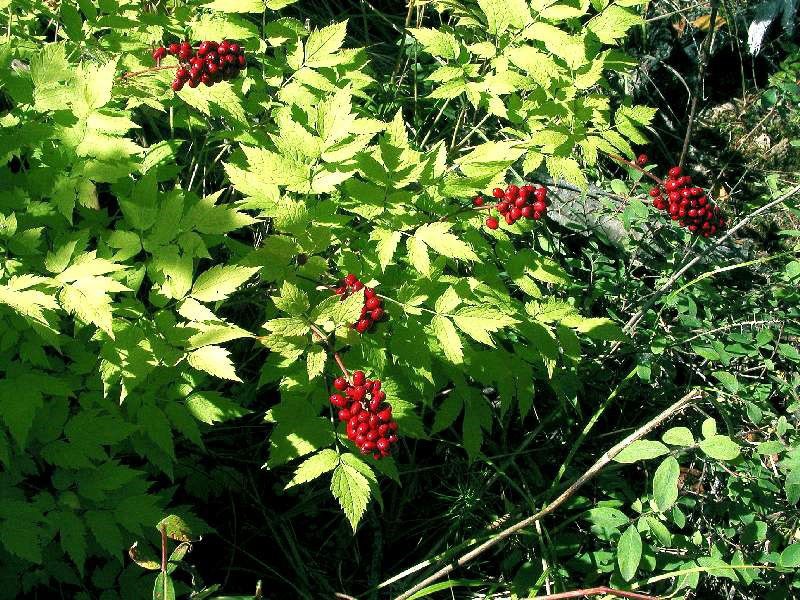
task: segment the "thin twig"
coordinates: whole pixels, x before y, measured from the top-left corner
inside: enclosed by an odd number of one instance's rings
[[[638,165],[626,159],[621,156],[611,153],[604,152],[608,157],[619,163],[634,169],[640,172],[652,180],[659,185],[663,185],[664,184],[663,180],[662,180],[650,172],[644,169]]]
[[[601,594],[610,595],[622,598],[628,598],[638,600],[657,600],[660,596],[654,596],[633,592],[618,590],[604,586],[571,591],[567,592],[551,594],[523,599],[521,600],[557,600],[599,595]]]
[[[122,80],[127,79],[154,72],[170,69],[176,69],[179,67],[176,65],[163,65],[161,66],[153,67],[139,71],[127,72],[118,77],[118,80]]]
[[[687,154],[698,104],[700,94],[705,74],[706,67],[715,29],[719,0],[711,0],[710,23],[708,33],[702,45],[699,58],[698,77],[694,86],[691,103],[686,132],[678,165],[682,167]]]
[[[697,398],[698,394],[697,390],[692,390],[680,399],[604,453],[591,467],[559,496],[538,512],[505,529],[485,542],[434,573],[395,598],[395,600],[406,600],[420,590],[446,576],[457,568],[470,562],[497,544],[548,515],[552,513],[574,495],[578,490],[595,477],[624,449],[634,442],[642,437],[685,408]]]
[[[335,361],[342,371],[346,379],[350,380],[350,375],[338,352],[334,350],[327,337],[315,324],[308,322],[309,326],[312,331],[326,347],[331,353]]]

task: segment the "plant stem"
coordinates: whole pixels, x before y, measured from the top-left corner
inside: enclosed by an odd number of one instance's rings
[[[687,154],[692,132],[695,117],[709,53],[715,29],[719,0],[711,0],[711,5],[709,31],[702,45],[699,58],[698,77],[694,86],[686,132],[678,165],[682,167]]]
[[[574,495],[578,490],[595,477],[624,449],[637,440],[641,438],[692,403],[697,397],[697,391],[693,389],[677,401],[607,451],[582,475],[560,495],[538,512],[505,529],[482,544],[463,555],[395,598],[395,600],[406,600],[420,590],[446,576],[457,568],[470,562],[497,544],[552,513]]]
[[[350,380],[350,375],[338,352],[334,350],[327,337],[315,324],[308,322],[309,326],[312,331],[326,347],[332,355],[335,361],[343,373],[346,379]]]
[[[633,162],[629,161],[621,156],[611,153],[604,152],[608,157],[621,164],[629,167],[640,172],[652,180],[659,185],[663,185],[665,183],[661,179],[641,167]]]
[[[118,80],[123,80],[128,79],[147,74],[154,72],[170,69],[176,69],[179,67],[176,65],[163,65],[161,66],[153,67],[139,71],[127,72],[122,75],[118,77]]]
[[[543,596],[537,596],[529,600],[558,600],[572,598],[580,598],[586,596],[593,596],[602,594],[625,598],[640,600],[652,600],[660,597],[633,592],[618,590],[604,586],[603,586],[560,593],[550,594]]]

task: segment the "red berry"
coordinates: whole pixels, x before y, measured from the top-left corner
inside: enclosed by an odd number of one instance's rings
[[[522,217],[522,211],[519,207],[515,207],[510,211],[510,215],[512,219],[516,221],[517,220]]]
[[[661,195],[661,191],[659,187],[654,187],[650,189],[649,194],[652,197],[657,197]]]
[[[473,205],[477,207],[483,206],[484,205],[484,201],[483,197],[479,195],[480,196],[476,196],[473,200]]]
[[[499,220],[493,217],[488,217],[485,222],[487,227],[492,230],[496,230],[499,226]]]
[[[358,370],[353,373],[353,386],[363,386],[366,380],[366,377],[363,371]]]
[[[330,402],[335,406],[340,408],[344,408],[347,403],[346,399],[340,394],[332,394],[329,398]]]
[[[189,71],[182,67],[177,69],[176,74],[176,78],[178,79],[185,80],[189,79],[190,75]]]
[[[641,154],[637,157],[636,162],[636,164],[641,167],[644,167],[648,162],[648,156],[645,154]]]
[[[381,437],[382,438],[378,439],[376,444],[378,449],[382,451],[387,450],[390,446],[389,440],[385,438]]]
[[[532,219],[534,212],[534,210],[532,206],[525,206],[522,210],[522,216],[528,219]]]
[[[505,193],[501,188],[497,187],[498,188],[494,188],[492,194],[494,198],[500,199],[504,197]]]
[[[351,273],[346,276],[344,280],[347,285],[353,287],[358,280],[357,276]]]
[[[238,54],[240,50],[240,46],[239,45],[235,43],[231,43],[229,46],[229,51],[234,54]]]
[[[334,388],[340,391],[344,391],[347,387],[347,382],[345,378],[340,376],[335,379],[333,383]]]
[[[152,58],[157,62],[166,56],[167,52],[166,48],[162,47],[158,47],[152,51]]]
[[[344,422],[348,421],[351,417],[350,411],[346,409],[342,409],[338,411],[338,416],[339,420]]]
[[[241,68],[245,67],[247,62],[246,57],[242,54],[240,54],[238,58],[238,63]]]
[[[677,178],[681,176],[682,171],[681,167],[677,166],[675,166],[670,169],[669,169],[668,173],[669,177],[674,178],[672,179]]]
[[[384,315],[384,311],[382,308],[378,307],[373,310],[370,314],[372,320],[375,321],[379,321]]]
[[[377,297],[372,297],[367,299],[364,306],[369,310],[372,310],[381,306],[381,299]]]
[[[174,42],[168,45],[168,53],[172,55],[173,55],[177,54],[180,50],[180,44]]]
[[[539,212],[544,212],[546,209],[546,205],[544,202],[538,201],[534,203],[533,207],[534,211]]]
[[[391,420],[392,416],[392,412],[390,407],[379,412],[377,415],[380,420],[384,422],[388,422]]]
[[[171,89],[176,92],[180,91],[183,87],[185,82],[181,79],[176,78],[172,83],[171,85]]]

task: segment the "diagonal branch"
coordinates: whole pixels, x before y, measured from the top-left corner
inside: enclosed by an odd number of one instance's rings
[[[560,495],[538,512],[505,529],[472,550],[464,554],[452,563],[440,569],[430,576],[395,598],[395,600],[407,600],[418,591],[446,576],[457,568],[470,562],[494,546],[552,513],[574,495],[577,491],[601,472],[621,451],[659,426],[664,422],[685,408],[699,397],[697,389],[691,391],[607,451],[582,475]]]

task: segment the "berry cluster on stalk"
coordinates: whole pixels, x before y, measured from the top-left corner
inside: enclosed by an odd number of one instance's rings
[[[498,200],[494,207],[503,216],[506,223],[512,225],[518,220],[522,218],[537,220],[541,219],[546,213],[550,202],[547,197],[548,191],[545,186],[536,187],[527,183],[521,187],[511,184],[504,190],[498,187],[493,190],[493,197]],[[498,229],[500,220],[493,216],[489,216],[486,220],[486,226],[490,229]],[[479,195],[473,199],[473,206],[480,207],[485,206],[485,199]]]
[[[330,403],[339,409],[337,418],[346,424],[347,437],[356,444],[362,454],[372,454],[375,460],[391,455],[391,446],[397,443],[398,424],[392,417],[392,407],[385,402],[386,394],[381,389],[380,379],[368,380],[363,371],[354,371],[351,384],[343,377],[338,377],[333,384],[337,392],[330,396]]]
[[[663,182],[663,186],[653,187],[650,191],[650,195],[653,199],[653,206],[658,209],[667,211],[673,221],[677,221],[691,232],[707,238],[726,228],[726,221],[720,209],[705,194],[704,189],[692,185],[691,177],[682,174],[682,169],[678,166],[674,166],[669,170],[667,179]]]
[[[209,86],[224,80],[229,80],[237,76],[241,70],[245,68],[247,63],[243,48],[238,43],[227,40],[221,42],[209,41],[202,41],[195,50],[188,41],[170,43],[168,47],[158,47],[152,53],[152,57],[158,64],[167,54],[176,56],[180,63],[176,71],[175,78],[171,85],[172,90],[178,92],[188,83],[189,87],[195,88],[202,84]]]
[[[385,312],[382,306],[382,301],[373,289],[365,286],[358,278],[355,274],[350,273],[341,281],[339,286],[335,289],[335,293],[343,300],[354,292],[364,289],[364,302],[359,320],[352,324],[352,328],[362,334],[366,333],[372,326],[374,322],[381,320],[384,316]]]

